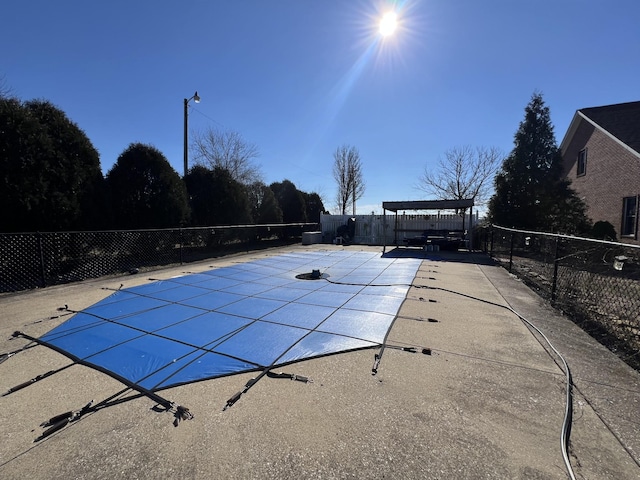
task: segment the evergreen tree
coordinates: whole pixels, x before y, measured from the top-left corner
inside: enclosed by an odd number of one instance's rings
[[[265,224],[282,223],[283,215],[273,192],[270,188],[261,182],[255,182],[249,186],[248,190],[249,200],[251,207],[253,222],[256,224]]]
[[[185,186],[179,175],[171,166],[162,153],[153,146],[136,143],[129,146],[118,158],[116,163],[108,173],[106,178],[113,207],[115,228],[129,229],[160,228],[176,227],[188,220],[189,210]]]
[[[191,220],[190,224],[194,226],[213,226],[216,222],[215,207],[215,199],[216,193],[214,187],[215,181],[211,170],[203,166],[196,165],[190,169],[184,180],[186,185],[191,213]]]
[[[325,209],[321,198],[319,194],[314,192],[311,193],[301,192],[305,201],[307,221],[319,223],[320,221],[320,215],[325,212]]]
[[[2,208],[0,227],[1,231],[55,231],[75,229],[90,229],[104,226],[105,212],[103,181],[98,153],[82,130],[54,105],[44,100],[34,100],[23,103],[16,99],[0,97],[0,201]]]
[[[189,196],[192,214],[192,224],[198,226],[229,225],[247,224],[251,222],[251,215],[248,196],[245,188],[241,183],[233,179],[231,174],[226,168],[216,167],[212,169],[199,165],[192,168],[185,179]]]
[[[514,138],[514,148],[504,161],[500,170],[495,178],[495,192],[489,203],[489,218],[492,223],[503,226],[532,230],[571,233],[585,232],[589,227],[589,221],[585,214],[586,208],[584,204],[570,187],[570,182],[562,177],[562,166],[560,152],[556,142],[549,110],[540,93],[534,93],[525,110],[525,118],[520,124]]]
[[[291,181],[285,179],[281,182],[273,182],[270,186],[282,211],[284,223],[294,223],[307,222],[306,205],[302,194]]]

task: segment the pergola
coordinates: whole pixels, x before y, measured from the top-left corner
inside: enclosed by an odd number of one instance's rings
[[[386,230],[386,211],[388,210],[395,213],[394,226],[394,244],[398,246],[397,236],[398,224],[398,217],[397,213],[400,209],[401,211],[410,210],[440,210],[463,209],[470,208],[470,217],[473,213],[474,199],[459,199],[457,200],[430,200],[408,201],[393,201],[383,202],[383,222],[385,232]],[[384,254],[386,248],[386,235],[385,235],[383,251]]]

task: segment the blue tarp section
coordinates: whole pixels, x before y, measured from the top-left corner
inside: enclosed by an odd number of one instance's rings
[[[385,258],[376,253],[339,251],[290,253],[120,290],[81,312],[43,336],[39,340],[78,361],[106,372],[128,384],[152,391],[190,382],[254,370],[265,369],[318,356],[382,345],[420,264],[420,260],[407,258]],[[319,280],[300,280],[295,276],[315,269],[321,270],[324,278]]]

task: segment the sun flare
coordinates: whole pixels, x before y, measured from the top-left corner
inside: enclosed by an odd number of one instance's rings
[[[382,36],[386,37],[394,33],[396,29],[397,25],[397,16],[395,12],[387,12],[383,17],[380,22],[379,28],[379,32]]]

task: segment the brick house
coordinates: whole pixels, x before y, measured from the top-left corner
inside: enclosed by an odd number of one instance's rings
[[[640,101],[577,110],[560,146],[565,177],[572,181],[572,187],[587,204],[589,217],[594,221],[608,221],[614,226],[619,240],[625,243],[640,244],[638,220],[640,205]]]

